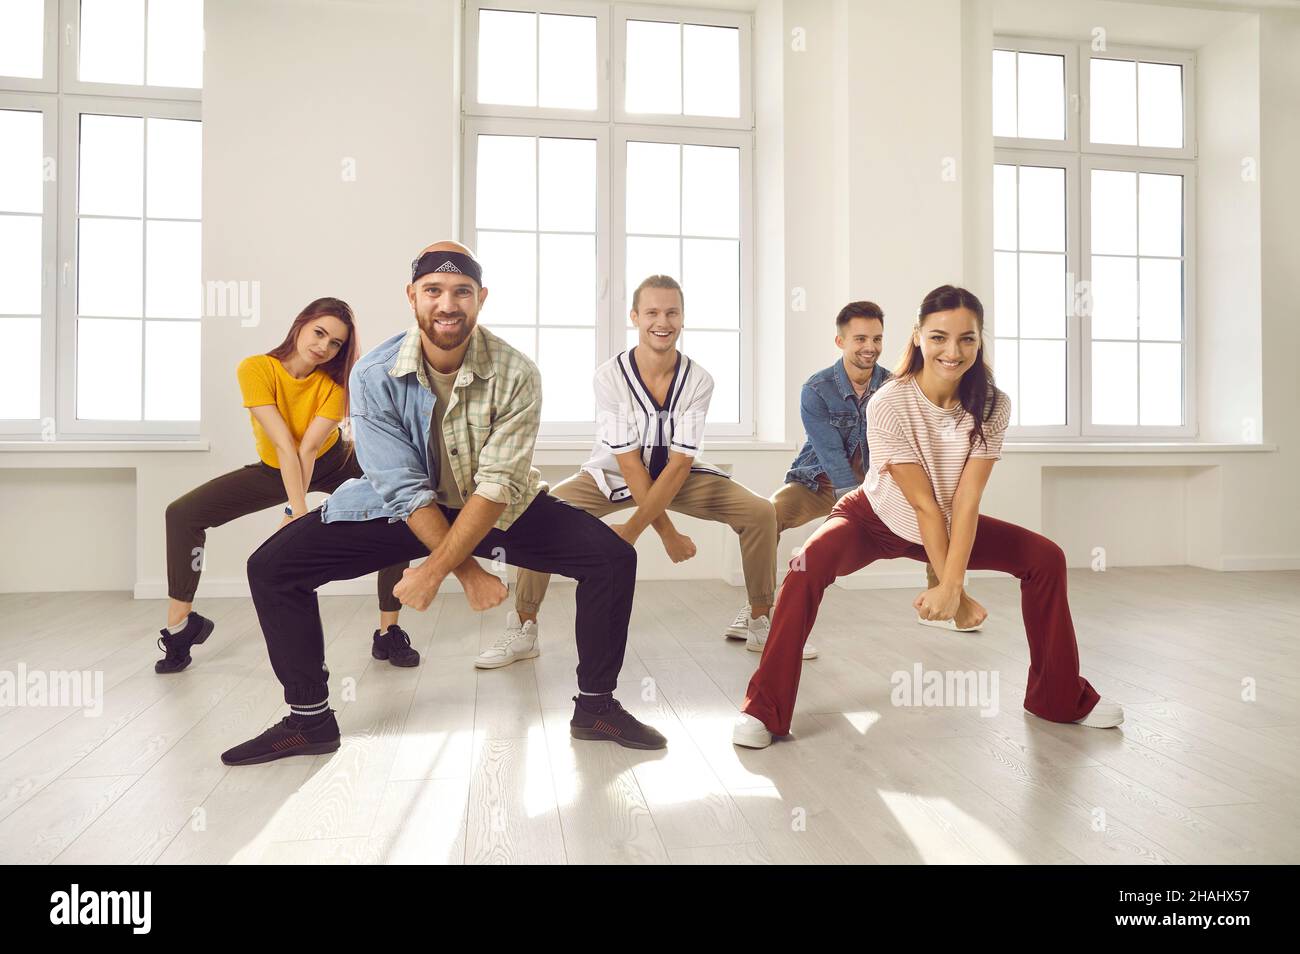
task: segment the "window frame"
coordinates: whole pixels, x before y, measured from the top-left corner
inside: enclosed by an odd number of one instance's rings
[[[1064,44],[1060,40],[994,36],[993,49],[1056,53],[1067,45],[1075,47],[1075,88],[1077,92],[1077,143],[1070,150],[1057,141],[995,137],[994,164],[1065,166],[1066,170],[1067,216],[1067,276],[1074,282],[1069,291],[1067,374],[1074,373],[1079,385],[1067,388],[1067,424],[1063,426],[1009,426],[1008,434],[1016,440],[1077,442],[1100,439],[1124,442],[1135,440],[1193,440],[1198,436],[1196,377],[1196,210],[1195,54],[1189,51],[1115,45],[1095,52],[1087,42]],[[1091,230],[1090,187],[1093,168],[1183,175],[1183,425],[1098,425],[1092,423],[1092,361],[1091,314],[1080,314],[1080,292],[1091,287]],[[1091,145],[1087,123],[1090,107],[1089,60],[1094,56],[1183,65],[1184,148]],[[987,341],[996,374],[996,336],[988,336]],[[990,257],[997,250],[989,237]]]
[[[42,194],[41,283],[42,287],[40,319],[41,323],[39,413],[36,419],[0,418],[0,434],[8,436],[28,436],[42,434],[46,421],[55,417],[55,348],[55,320],[57,301],[56,269],[58,228],[57,216],[59,179],[56,166],[56,179],[43,179]],[[56,94],[0,90],[0,110],[39,111],[42,115],[43,139],[43,159],[57,157],[58,129],[57,120],[59,104]]]
[[[200,102],[203,88],[176,87],[142,84],[123,84],[82,81],[78,76],[80,52],[80,14],[81,0],[60,0],[62,31],[65,38],[65,55],[60,58],[61,93],[68,95],[90,95],[126,99],[155,99]],[[155,0],[145,0],[145,36],[143,54],[145,58],[145,76],[147,80],[148,48],[148,26],[149,4]]]
[[[624,341],[630,318],[622,309],[630,291],[626,286],[626,148],[628,141],[739,148],[740,201],[739,205],[740,281],[739,324],[736,330],[740,339],[739,374],[739,421],[734,423],[710,421],[706,425],[706,436],[731,437],[751,436],[754,432],[753,397],[753,296],[754,292],[753,205],[744,199],[753,195],[752,172],[752,135],[736,130],[677,130],[664,126],[621,124],[615,128],[611,162],[624,173],[613,177],[614,191],[611,213],[614,256],[610,298],[613,323],[620,344]],[[684,333],[688,341],[691,328],[696,325],[687,307]],[[699,330],[729,330],[704,327]],[[678,235],[679,241],[691,237]]]
[[[614,123],[622,125],[663,125],[715,129],[753,130],[752,14],[729,11],[718,11],[699,8],[615,4],[612,24],[614,64]],[[717,117],[692,114],[628,113],[624,108],[626,89],[626,26],[628,20],[739,28],[739,115],[735,117]]]
[[[1195,78],[1196,54],[1190,51],[1162,50],[1158,48],[1131,46],[1109,46],[1105,51],[1095,51],[1087,44],[1081,44],[1080,73],[1080,85],[1088,87],[1081,100],[1080,119],[1080,152],[1089,155],[1110,155],[1128,157],[1197,159],[1197,152],[1195,121]],[[1183,90],[1183,146],[1179,148],[1093,143],[1090,138],[1090,62],[1092,58],[1174,65],[1182,66]],[[1135,112],[1136,122],[1140,131],[1140,113]],[[1088,75],[1084,76],[1084,64],[1087,64]],[[1140,107],[1140,102],[1135,104],[1135,111]]]
[[[572,138],[591,139],[596,141],[598,179],[597,183],[596,264],[598,282],[595,323],[597,366],[611,347],[610,243],[606,240],[610,207],[610,178],[609,129],[607,124],[589,124],[494,117],[466,117],[463,140],[462,208],[465,224],[462,230],[470,247],[478,246],[478,229],[475,223],[477,172],[477,139],[479,135],[530,136],[541,138]],[[569,436],[590,431],[595,422],[567,421],[545,421],[538,432],[543,436]],[[490,295],[484,325],[491,330],[497,323],[492,318],[490,299],[492,275],[488,274],[484,279]],[[544,325],[535,320],[534,327],[539,330],[549,327],[563,328],[568,326]],[[544,235],[540,227],[527,234]]]
[[[1021,137],[994,136],[994,149],[1019,149],[1046,150],[1076,154],[1082,141],[1080,119],[1082,99],[1079,90],[1078,43],[1053,40],[1038,41],[1027,37],[996,37],[993,46],[994,51],[1004,51],[1060,55],[1064,57],[1064,87],[1065,139],[1061,140]],[[1019,114],[1018,93],[1017,88],[1017,122]]]
[[[529,4],[504,2],[494,3],[489,0],[466,0],[464,11],[464,59],[462,114],[466,117],[544,118],[608,123],[609,117],[610,23],[610,4],[593,2],[589,0],[548,0],[543,4]],[[479,103],[478,98],[478,63],[479,13],[483,10],[524,13],[596,17],[597,106],[595,110],[533,106],[519,106]]]
[[[152,421],[144,419],[146,321],[191,321],[201,329],[202,313],[195,319],[150,318],[143,314],[146,300],[142,297],[142,316],[116,320],[138,320],[141,324],[141,419],[132,421],[78,419],[76,415],[77,357],[78,231],[77,185],[79,181],[79,127],[82,114],[190,120],[202,123],[200,104],[99,96],[88,97],[68,94],[62,97],[59,168],[65,172],[59,176],[59,208],[57,359],[59,374],[55,417],[59,434],[108,437],[191,438],[200,433],[201,417],[193,421]],[[147,194],[141,216],[144,242],[147,238]],[[142,261],[142,277],[147,278],[147,258]],[[147,151],[142,174],[147,175]],[[142,287],[142,296],[146,294],[147,284]]]
[[[597,366],[624,350],[629,318],[623,308],[625,296],[626,242],[623,230],[626,194],[625,156],[627,139],[688,145],[737,146],[740,150],[740,240],[739,411],[737,423],[708,422],[706,438],[752,438],[755,433],[754,384],[754,221],[751,41],[752,15],[692,8],[629,6],[568,0],[497,4],[470,1],[463,33],[466,92],[461,113],[460,232],[468,244],[476,247],[477,138],[479,134],[596,138],[599,168],[597,226]],[[590,112],[526,107],[487,107],[478,104],[468,85],[477,79],[477,10],[486,8],[541,13],[606,10],[605,24],[625,38],[625,19],[630,18],[741,27],[741,118],[636,116],[633,121],[620,120],[623,85],[621,80],[623,45],[605,46],[604,74],[597,77],[605,103],[614,96],[617,105],[602,119]],[[595,420],[578,422],[543,421],[538,435],[553,440],[592,439]],[[484,326],[493,327],[489,316]]]
[[[1094,169],[1183,175],[1183,339],[1183,425],[1101,425],[1092,423],[1091,414],[1081,420],[1083,437],[1113,437],[1192,438],[1198,434],[1194,388],[1196,379],[1195,316],[1195,249],[1196,167],[1183,160],[1161,160],[1144,157],[1083,156],[1080,163],[1079,182],[1082,236],[1080,271],[1091,286],[1091,223],[1090,194],[1091,174]],[[1083,360],[1080,379],[1084,406],[1091,409],[1092,387],[1092,353],[1091,316],[1087,315],[1080,329]],[[1138,336],[1133,340],[1138,349],[1138,405],[1140,422],[1140,344],[1140,314]],[[1136,250],[1133,258],[1139,261],[1143,256]]]
[[[1015,436],[1048,440],[1077,437],[1079,433],[1078,427],[1070,422],[1080,422],[1081,400],[1080,388],[1071,385],[1071,380],[1080,381],[1082,340],[1078,301],[1079,276],[1076,271],[1080,247],[1080,203],[1077,186],[1078,180],[1079,157],[1059,151],[1019,150],[999,150],[995,151],[994,165],[1004,165],[1059,168],[1064,170],[1066,283],[1065,293],[1066,369],[1066,423],[1061,425],[1014,425]],[[993,322],[993,335],[987,336],[996,380],[997,360],[997,301],[994,297]],[[1019,376],[1021,364],[1017,354],[1017,403],[1020,399]],[[1023,253],[1019,245],[1019,222],[1017,217],[1017,256]],[[1018,315],[1016,341],[1023,341]],[[992,252],[1009,251],[992,246]],[[1017,286],[1017,308],[1021,298]],[[1019,206],[1019,194],[1017,189],[1017,210]]]
[[[59,71],[60,0],[43,0],[43,20],[44,24],[42,70],[42,76],[38,78],[22,77],[0,74],[0,90],[20,92],[35,92],[54,93],[58,91]]]
[[[182,119],[202,122],[202,88],[92,83],[78,81],[80,0],[45,0],[43,76],[39,79],[0,76],[0,108],[43,112],[45,159],[55,159],[56,178],[43,183],[42,276],[39,416],[35,419],[0,419],[0,437],[29,437],[35,435],[56,442],[68,437],[80,440],[100,438],[108,444],[121,439],[191,439],[200,433],[201,421],[121,421],[77,420],[76,391],[79,370],[76,361],[77,238],[80,116],[84,113]],[[141,354],[146,346],[144,321],[193,320],[201,332],[202,313],[196,319],[137,318],[142,324]],[[142,365],[141,382],[142,418],[145,380]],[[148,223],[147,209],[142,209],[141,223]],[[46,428],[53,422],[54,434],[47,437]]]

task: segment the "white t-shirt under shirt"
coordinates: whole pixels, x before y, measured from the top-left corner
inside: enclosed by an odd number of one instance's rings
[[[640,447],[642,461],[655,479],[661,462],[666,462],[668,452],[676,452],[695,458],[690,471],[728,477],[726,473],[706,463],[699,457],[714,380],[697,362],[679,353],[664,405],[657,404],[642,379],[636,364],[634,348],[604,362],[596,369],[593,380],[596,409],[596,438],[590,458],[583,466],[611,502],[622,502],[631,496],[615,456]]]
[[[964,466],[969,458],[999,460],[1010,415],[1010,398],[994,388],[995,405],[990,418],[982,423],[986,444],[969,442],[974,420],[961,404],[950,410],[941,409],[926,398],[914,376],[891,379],[882,385],[867,404],[867,425],[870,465],[863,488],[874,511],[894,534],[913,543],[923,543],[916,515],[901,488],[884,468],[893,463],[914,463],[922,465],[932,485],[937,502],[951,533],[952,503]]]

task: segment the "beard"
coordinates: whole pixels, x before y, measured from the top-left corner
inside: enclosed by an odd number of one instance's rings
[[[416,309],[416,320],[422,331],[435,347],[447,351],[455,350],[466,342],[476,327],[477,315],[468,315],[465,311],[445,312],[430,308],[427,312]],[[441,329],[436,323],[437,319],[461,319],[460,325],[453,330]]]

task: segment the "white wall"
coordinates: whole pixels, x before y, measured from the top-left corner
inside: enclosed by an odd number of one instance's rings
[[[4,545],[0,547],[0,579],[6,592],[55,592],[80,589],[111,590],[131,589],[135,582],[135,474],[132,468],[30,468],[0,468],[0,516]]]
[[[762,494],[776,490],[800,439],[797,386],[835,358],[833,315],[849,298],[869,297],[885,307],[887,361],[897,356],[922,293],[940,282],[959,281],[988,296],[991,144],[987,76],[992,33],[1012,23],[1083,37],[1101,9],[1110,24],[1131,24],[1132,41],[1184,29],[1213,74],[1242,90],[1259,77],[1258,306],[1250,300],[1251,208],[1216,199],[1202,206],[1201,223],[1232,219],[1232,232],[1213,235],[1200,267],[1234,272],[1237,325],[1225,326],[1220,311],[1231,282],[1203,289],[1202,336],[1202,402],[1224,400],[1221,422],[1259,407],[1265,449],[1124,453],[1009,448],[985,497],[987,513],[1058,534],[1070,554],[1090,553],[1094,523],[1077,519],[1061,476],[1086,465],[1115,497],[1156,493],[1181,502],[1176,510],[1132,510],[1148,527],[1119,549],[1135,564],[1169,557],[1165,544],[1142,546],[1183,513],[1172,533],[1190,563],[1216,568],[1300,567],[1300,512],[1291,499],[1300,450],[1300,401],[1293,367],[1300,331],[1300,184],[1289,171],[1300,166],[1300,13],[1280,9],[1259,14],[1125,4],[936,0],[760,0],[756,22],[756,210],[761,444],[745,449],[714,446],[707,454]],[[405,326],[404,267],[421,245],[456,231],[459,4],[449,0],[383,0],[309,3],[304,0],[227,0],[206,5],[204,278],[260,282],[262,318],[254,328],[223,317],[204,319],[203,449],[162,452],[0,451],[5,476],[4,537],[32,536],[21,559],[0,560],[0,590],[38,589],[62,565],[67,539],[89,540],[103,573],[83,564],[62,575],[65,589],[134,585],[140,596],[165,593],[163,511],[167,503],[203,480],[254,459],[247,413],[240,407],[233,370],[239,359],[277,344],[294,313],[313,296],[336,294],[355,306],[365,347]],[[268,512],[212,531],[202,595],[243,592],[246,557],[279,522]],[[739,564],[733,536],[721,525],[682,520],[701,548],[697,559],[672,568],[652,534],[640,544],[642,576],[724,576],[734,580]],[[1207,153],[1202,185],[1224,174],[1252,134],[1247,103]],[[586,455],[579,449],[542,449],[536,459],[549,479],[564,477]],[[44,475],[51,467],[81,472],[71,484],[84,511],[64,511]],[[848,585],[914,583],[917,568],[874,566]],[[1215,351],[1235,347],[1241,387],[1215,373]],[[1224,90],[1202,101],[1211,119],[1234,109]],[[787,533],[782,557],[811,530]],[[340,176],[347,156],[356,159],[356,181]],[[45,520],[15,523],[15,515],[39,509]],[[949,157],[957,177],[942,176]]]
[[[1263,415],[1260,369],[1262,364],[1260,206],[1259,20],[1252,16],[1198,49],[1198,132],[1197,259],[1200,264],[1196,306],[1199,353],[1205,357],[1197,369],[1197,388],[1201,395],[1200,432],[1204,439],[1222,441],[1259,440]]]

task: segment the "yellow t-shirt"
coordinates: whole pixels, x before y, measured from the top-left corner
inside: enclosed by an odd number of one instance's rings
[[[257,354],[244,359],[236,369],[244,406],[248,408],[265,405],[275,405],[296,442],[301,440],[312,420],[318,415],[340,422],[344,415],[344,390],[319,368],[302,380],[292,377],[278,359],[266,354]],[[278,470],[279,464],[275,445],[250,410],[250,417],[260,460]],[[331,448],[340,437],[337,427],[326,438],[317,454],[317,459]]]

